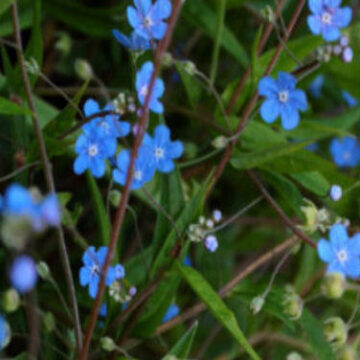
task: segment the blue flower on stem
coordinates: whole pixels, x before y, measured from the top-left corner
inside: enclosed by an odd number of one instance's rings
[[[74,163],[74,172],[78,175],[84,173],[88,168],[93,176],[98,178],[104,175],[106,167],[105,160],[115,154],[116,148],[116,138],[107,136],[102,128],[95,128],[90,132],[85,132],[78,137],[75,146],[75,151],[78,155]]]
[[[126,48],[133,51],[145,51],[149,49],[150,49],[150,43],[148,39],[143,37],[136,33],[136,31],[133,31],[129,37],[128,37],[124,34],[118,30],[114,29],[115,30],[112,30],[113,35],[118,42]]]
[[[264,77],[259,83],[258,87],[259,95],[266,97],[266,99],[261,106],[260,113],[263,120],[268,123],[272,123],[276,120],[278,116],[281,116],[281,122],[284,129],[289,130],[294,129],[298,124],[300,119],[299,114],[299,110],[304,112],[307,108],[307,101],[305,92],[295,88],[297,81],[295,77],[290,74],[279,72],[278,79],[276,82],[271,76]]]
[[[171,304],[168,309],[163,318],[162,321],[164,323],[169,321],[175,317],[179,314],[179,307],[175,304]]]
[[[10,341],[11,336],[10,329],[10,328],[3,315],[0,314],[0,351],[1,351],[7,346]]]
[[[99,250],[95,251],[95,247],[91,246],[85,251],[82,259],[84,266],[80,268],[79,277],[80,275],[80,282],[81,286],[89,286],[89,293],[92,298],[96,297],[98,289],[98,286],[100,282],[102,269],[104,265],[108,249],[106,246],[100,247]],[[105,284],[109,286],[115,281],[115,270],[113,267],[109,267],[107,271]]]
[[[144,146],[139,148],[137,160],[136,158],[135,163],[132,185],[131,184],[131,189],[138,189],[151,180],[155,172],[155,166],[153,158],[150,147]],[[117,157],[117,168],[113,172],[113,177],[115,182],[119,183],[124,186],[126,182],[130,160],[131,154],[129,150],[123,150]]]
[[[115,274],[115,279],[118,280],[119,280],[125,277],[125,269],[123,265],[119,264],[118,264],[114,266]]]
[[[175,166],[173,160],[178,158],[182,155],[183,151],[183,145],[181,141],[171,141],[171,135],[170,131],[168,127],[164,125],[158,125],[155,129],[153,139],[147,134],[145,135],[143,144],[151,148],[151,152],[154,158],[154,162],[157,170],[164,173],[168,173],[173,171]]]
[[[312,14],[308,16],[307,22],[312,33],[316,35],[322,35],[325,41],[335,41],[339,39],[341,35],[340,29],[346,27],[350,24],[352,16],[352,11],[350,7],[346,7],[340,8],[341,0],[309,0],[309,7]]]
[[[149,91],[150,81],[154,70],[154,66],[152,62],[148,61],[148,62],[144,63],[141,69],[137,72],[136,79],[136,87],[138,98],[141,104],[144,105],[147,96]],[[158,114],[163,113],[164,109],[163,104],[158,100],[163,94],[165,89],[163,80],[159,78],[156,78],[152,93],[150,98],[149,109]]]
[[[159,40],[163,38],[166,32],[167,27],[167,23],[164,21],[170,16],[172,7],[170,0],[157,0],[153,5],[151,0],[134,0],[135,9],[133,6],[128,6],[127,13],[128,20],[130,24],[139,35],[148,40],[154,39]]]
[[[334,162],[340,167],[355,167],[359,163],[360,157],[360,146],[355,138],[347,136],[342,139],[337,138],[333,139],[330,145],[330,151],[332,155]]]
[[[13,262],[10,269],[9,275],[12,286],[20,293],[26,293],[32,290],[36,284],[38,277],[36,267],[34,260],[30,256],[26,255],[19,255]]]
[[[336,224],[331,227],[329,237],[330,235],[330,242],[322,238],[318,243],[317,248],[320,259],[328,264],[327,273],[341,273],[344,277],[357,278],[360,276],[360,261],[359,257],[360,253],[360,233],[354,235],[353,237],[349,238],[345,226],[340,224]]]
[[[106,136],[113,137],[117,138],[127,136],[130,132],[131,127],[129,123],[124,121],[119,121],[120,115],[110,114],[102,117],[98,117],[93,119],[88,123],[84,124],[82,128],[85,133],[91,134],[92,132],[96,132],[99,128],[103,130]],[[88,99],[84,105],[84,112],[86,117],[89,117],[102,111],[98,103],[93,99]],[[109,104],[104,107],[103,111],[115,111],[113,104]]]

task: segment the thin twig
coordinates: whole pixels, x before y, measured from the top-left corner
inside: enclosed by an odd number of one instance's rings
[[[17,54],[22,76],[23,83],[25,88],[26,96],[28,104],[32,112],[32,118],[34,130],[40,151],[41,160],[44,170],[45,177],[49,193],[56,193],[55,186],[50,161],[49,161],[43,136],[41,127],[39,122],[30,84],[29,78],[27,73],[22,43],[18,12],[17,3],[16,1],[12,3],[11,8],[12,21],[17,47]],[[63,266],[68,288],[72,308],[74,325],[77,349],[79,350],[81,346],[82,337],[77,303],[74,284],[68,255],[65,243],[64,235],[61,226],[58,226],[56,232]]]

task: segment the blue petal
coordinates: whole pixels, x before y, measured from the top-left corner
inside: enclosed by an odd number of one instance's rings
[[[96,258],[96,256],[95,247],[91,246],[84,252],[82,259],[83,263],[87,266],[91,266],[90,267],[93,265]]]
[[[323,0],[324,5],[330,7],[334,8],[338,8],[340,5],[342,0]]]
[[[164,92],[165,88],[165,87],[164,83],[162,79],[157,78],[155,81],[153,92],[153,96],[156,98],[158,98],[162,96]]]
[[[150,11],[151,7],[151,0],[134,0],[134,3],[137,8],[137,10],[138,8],[145,17]]]
[[[157,0],[152,9],[151,13],[152,17],[155,21],[158,20],[162,20],[167,18],[170,16],[172,7],[171,2],[168,0]]]
[[[268,77],[263,77],[260,81],[258,85],[258,91],[260,96],[272,97],[277,96],[277,95],[279,91],[278,87],[275,81],[272,77],[266,76]]]
[[[358,233],[351,237],[348,244],[348,252],[352,254],[357,256],[360,255],[360,233]]]
[[[345,8],[339,9],[337,10],[333,16],[333,24],[338,27],[341,28],[343,28],[349,26],[351,22],[352,16],[352,9],[349,7],[343,7]]]
[[[183,153],[183,143],[180,141],[175,141],[168,144],[166,148],[170,158],[175,159],[181,157]]]
[[[336,261],[331,262],[328,267],[327,269],[327,273],[339,273],[346,277],[347,273],[346,275],[345,269],[342,265],[338,260],[334,260]]]
[[[97,260],[101,266],[103,266],[105,262],[108,250],[108,247],[106,246],[101,246],[96,253]]]
[[[278,74],[278,82],[277,80],[278,87],[280,90],[281,91],[287,89],[291,89],[295,88],[297,82],[296,78],[292,75],[288,73],[280,71]]]
[[[164,37],[168,25],[164,22],[160,22],[155,25],[151,27],[152,34],[155,39],[160,40]]]
[[[348,240],[348,236],[347,231],[344,225],[340,224],[336,224],[331,227],[329,235],[330,239],[330,241],[335,250],[336,251],[343,250],[346,246],[346,244]]]
[[[98,289],[99,282],[100,280],[99,276],[93,276],[89,284],[89,293],[92,298],[96,298],[97,293]]]
[[[360,275],[360,261],[358,257],[352,256],[346,261],[345,265],[346,267],[346,274],[350,277],[354,279],[358,278]]]
[[[260,109],[260,113],[263,120],[268,123],[273,123],[279,115],[280,111],[280,105],[278,100],[274,99],[272,99],[264,101]]]
[[[334,252],[329,242],[323,239],[322,239],[318,242],[317,247],[317,249],[319,257],[323,262],[327,262],[328,263],[332,262],[332,261],[334,257]]]
[[[168,143],[170,140],[170,132],[169,128],[165,125],[161,125],[163,124],[156,126],[154,133],[154,139],[157,144],[163,144],[161,145]]]
[[[73,171],[74,169],[75,174],[79,175],[85,172],[85,171],[89,166],[89,157],[86,155],[81,155],[76,158],[76,159],[73,166]]]
[[[86,116],[87,117],[100,112],[100,107],[98,103],[93,99],[91,98],[87,100],[84,105],[84,112]]]
[[[94,177],[98,178],[102,177],[105,173],[105,170],[106,168],[104,160],[97,157],[92,157],[89,163],[89,167],[91,172]]]
[[[126,174],[124,172],[120,172],[120,171],[116,169],[114,170],[113,171],[113,177],[114,181],[122,185],[125,185],[126,179]]]
[[[127,9],[127,14],[128,20],[130,24],[133,28],[137,30],[138,27],[142,25],[142,23],[138,13],[132,6],[128,6]]]
[[[115,125],[117,129],[117,136],[121,137],[125,137],[126,136],[130,133],[131,127],[129,123],[124,121],[118,121],[120,122],[116,122]]]
[[[319,14],[319,16],[322,12],[323,4],[323,0],[309,0],[309,9],[315,14]]]
[[[85,286],[89,283],[91,275],[91,270],[87,267],[82,267],[80,270],[79,274],[80,282],[81,286]]]
[[[302,90],[293,90],[290,95],[290,101],[294,106],[302,111],[305,111],[307,108],[307,100],[305,92]]]
[[[327,41],[335,41],[339,39],[341,35],[341,34],[340,30],[336,27],[331,25],[332,26],[326,26],[323,30],[323,38]]]
[[[118,42],[127,48],[129,48],[131,47],[131,43],[129,38],[124,34],[118,30],[114,29],[112,31],[113,35]]]
[[[83,153],[81,152],[87,151],[88,145],[88,138],[86,135],[82,134],[77,138],[75,145],[75,152],[78,154]]]
[[[174,162],[169,159],[164,159],[159,162],[157,167],[158,171],[162,172],[163,173],[168,173],[173,171],[175,167]]]
[[[109,286],[113,284],[116,279],[115,272],[115,271],[114,267],[110,266],[107,271],[106,277],[106,281],[105,281],[107,286]]]
[[[152,100],[154,101],[151,101],[150,105],[150,109],[155,113],[159,114],[163,113],[164,109],[164,107],[162,103],[156,100]]]
[[[286,104],[281,110],[281,121],[282,125],[285,130],[291,130],[295,128],[296,128],[299,123],[300,118],[299,115],[298,110],[294,108],[291,104]]]
[[[309,15],[307,19],[307,22],[311,32],[316,35],[320,35],[322,30],[322,24],[320,20],[317,16],[313,15]]]

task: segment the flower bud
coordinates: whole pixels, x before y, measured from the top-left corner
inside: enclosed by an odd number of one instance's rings
[[[226,147],[228,143],[228,139],[225,136],[221,135],[217,137],[211,142],[212,146],[216,149],[222,149]]]
[[[303,309],[303,302],[301,298],[295,291],[292,287],[288,286],[285,290],[285,294],[284,294],[282,303],[283,307],[283,310],[286,315],[288,315],[291,320],[297,320],[301,317]]]
[[[208,229],[212,229],[214,227],[214,223],[212,219],[207,219],[206,222],[206,226]]]
[[[348,46],[349,42],[349,40],[348,36],[344,35],[342,36],[341,37],[339,42],[342,47],[344,47]]]
[[[303,360],[303,358],[299,353],[295,352],[293,352],[289,353],[286,357],[286,360]]]
[[[20,251],[26,247],[27,243],[30,238],[32,234],[32,230],[31,225],[29,221],[26,217],[20,216],[8,216],[3,220],[1,228],[1,237],[5,245],[10,248]]]
[[[213,220],[217,223],[221,221],[222,219],[222,215],[221,211],[216,209],[215,211],[214,209],[212,216]]]
[[[20,304],[20,298],[19,294],[15,289],[11,288],[4,293],[2,301],[3,307],[4,308],[6,312],[10,313],[15,311],[19,308]]]
[[[337,354],[336,356],[336,360],[359,360],[359,358],[356,353],[356,352],[353,348],[349,346],[346,346],[340,350]]]
[[[196,65],[191,61],[184,61],[182,64],[183,69],[188,75],[193,76],[196,74],[197,68],[196,70]]]
[[[100,339],[101,347],[104,351],[111,352],[115,350],[116,349],[116,345],[114,341],[114,340],[109,337],[104,337]]]
[[[171,67],[173,65],[174,61],[172,54],[168,52],[167,52],[163,55],[162,60],[162,65],[165,67]]]
[[[93,72],[91,65],[85,60],[83,59],[76,59],[74,66],[75,67],[75,71],[78,77],[83,80],[88,81],[92,79],[94,75]]]
[[[261,14],[266,21],[270,23],[274,23],[275,21],[275,17],[274,12],[271,6],[267,5],[266,7],[261,10]]]
[[[333,49],[333,53],[336,55],[340,55],[341,54],[343,49],[342,48],[339,44],[335,45],[334,45]]]
[[[42,320],[42,321],[44,328],[45,332],[50,333],[55,329],[55,319],[52,313],[48,312],[46,312]]]
[[[328,341],[335,350],[339,349],[340,347],[346,343],[347,338],[348,334],[348,330],[346,325],[343,320],[339,317],[334,317],[327,319],[324,323],[324,336],[326,341]]]
[[[352,62],[354,54],[352,48],[348,47],[346,47],[343,52],[342,55],[342,59],[345,63],[349,63]]]
[[[258,296],[254,298],[253,298],[250,304],[250,310],[254,315],[258,314],[261,310],[265,302],[265,300],[262,296]]]
[[[117,208],[120,202],[122,195],[122,193],[118,190],[112,190],[110,193],[110,201],[111,205],[112,205],[116,208]]]
[[[215,252],[216,251],[218,247],[218,243],[217,238],[213,235],[209,235],[205,238],[204,243],[205,247],[208,251],[213,252]]]
[[[332,299],[336,299],[341,298],[345,290],[346,281],[344,277],[341,273],[329,273],[325,275],[321,288],[322,293],[328,298]]]
[[[55,44],[55,48],[66,56],[69,54],[72,46],[72,42],[71,38],[68,33],[64,32],[62,32],[58,34],[59,36],[57,41]]]
[[[47,264],[45,262],[41,261],[42,262],[37,263],[36,268],[39,275],[43,280],[49,280],[50,278],[51,273],[49,268]]]
[[[341,199],[342,195],[342,190],[341,186],[337,185],[332,185],[330,191],[329,195],[331,200],[335,202],[339,201]]]

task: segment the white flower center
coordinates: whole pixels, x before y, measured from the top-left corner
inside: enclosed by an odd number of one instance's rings
[[[148,93],[148,87],[149,86],[145,85],[143,86],[142,86],[140,90],[140,94],[144,97],[146,97]]]
[[[322,23],[327,24],[331,24],[332,22],[332,15],[328,12],[324,12],[322,15],[321,19]]]
[[[151,27],[153,24],[152,20],[150,16],[146,16],[144,19],[144,26],[147,28]]]
[[[338,258],[341,263],[343,263],[347,261],[348,257],[347,252],[344,250],[342,250],[338,252],[337,255]]]
[[[134,179],[140,181],[142,180],[142,171],[140,170],[136,170],[134,173]]]
[[[288,101],[289,95],[288,91],[284,90],[285,91],[281,91],[278,96],[279,96],[279,98],[280,102],[285,103]]]
[[[99,271],[99,266],[96,264],[94,264],[91,268],[91,274],[94,275],[98,273]]]
[[[88,153],[90,157],[93,157],[97,155],[98,153],[98,149],[97,145],[90,145],[88,149]]]
[[[159,160],[163,158],[164,158],[164,149],[160,148],[161,147],[156,147],[155,150],[155,156],[157,160]]]
[[[349,152],[345,152],[343,153],[343,157],[345,160],[349,160],[351,157],[351,153]]]

